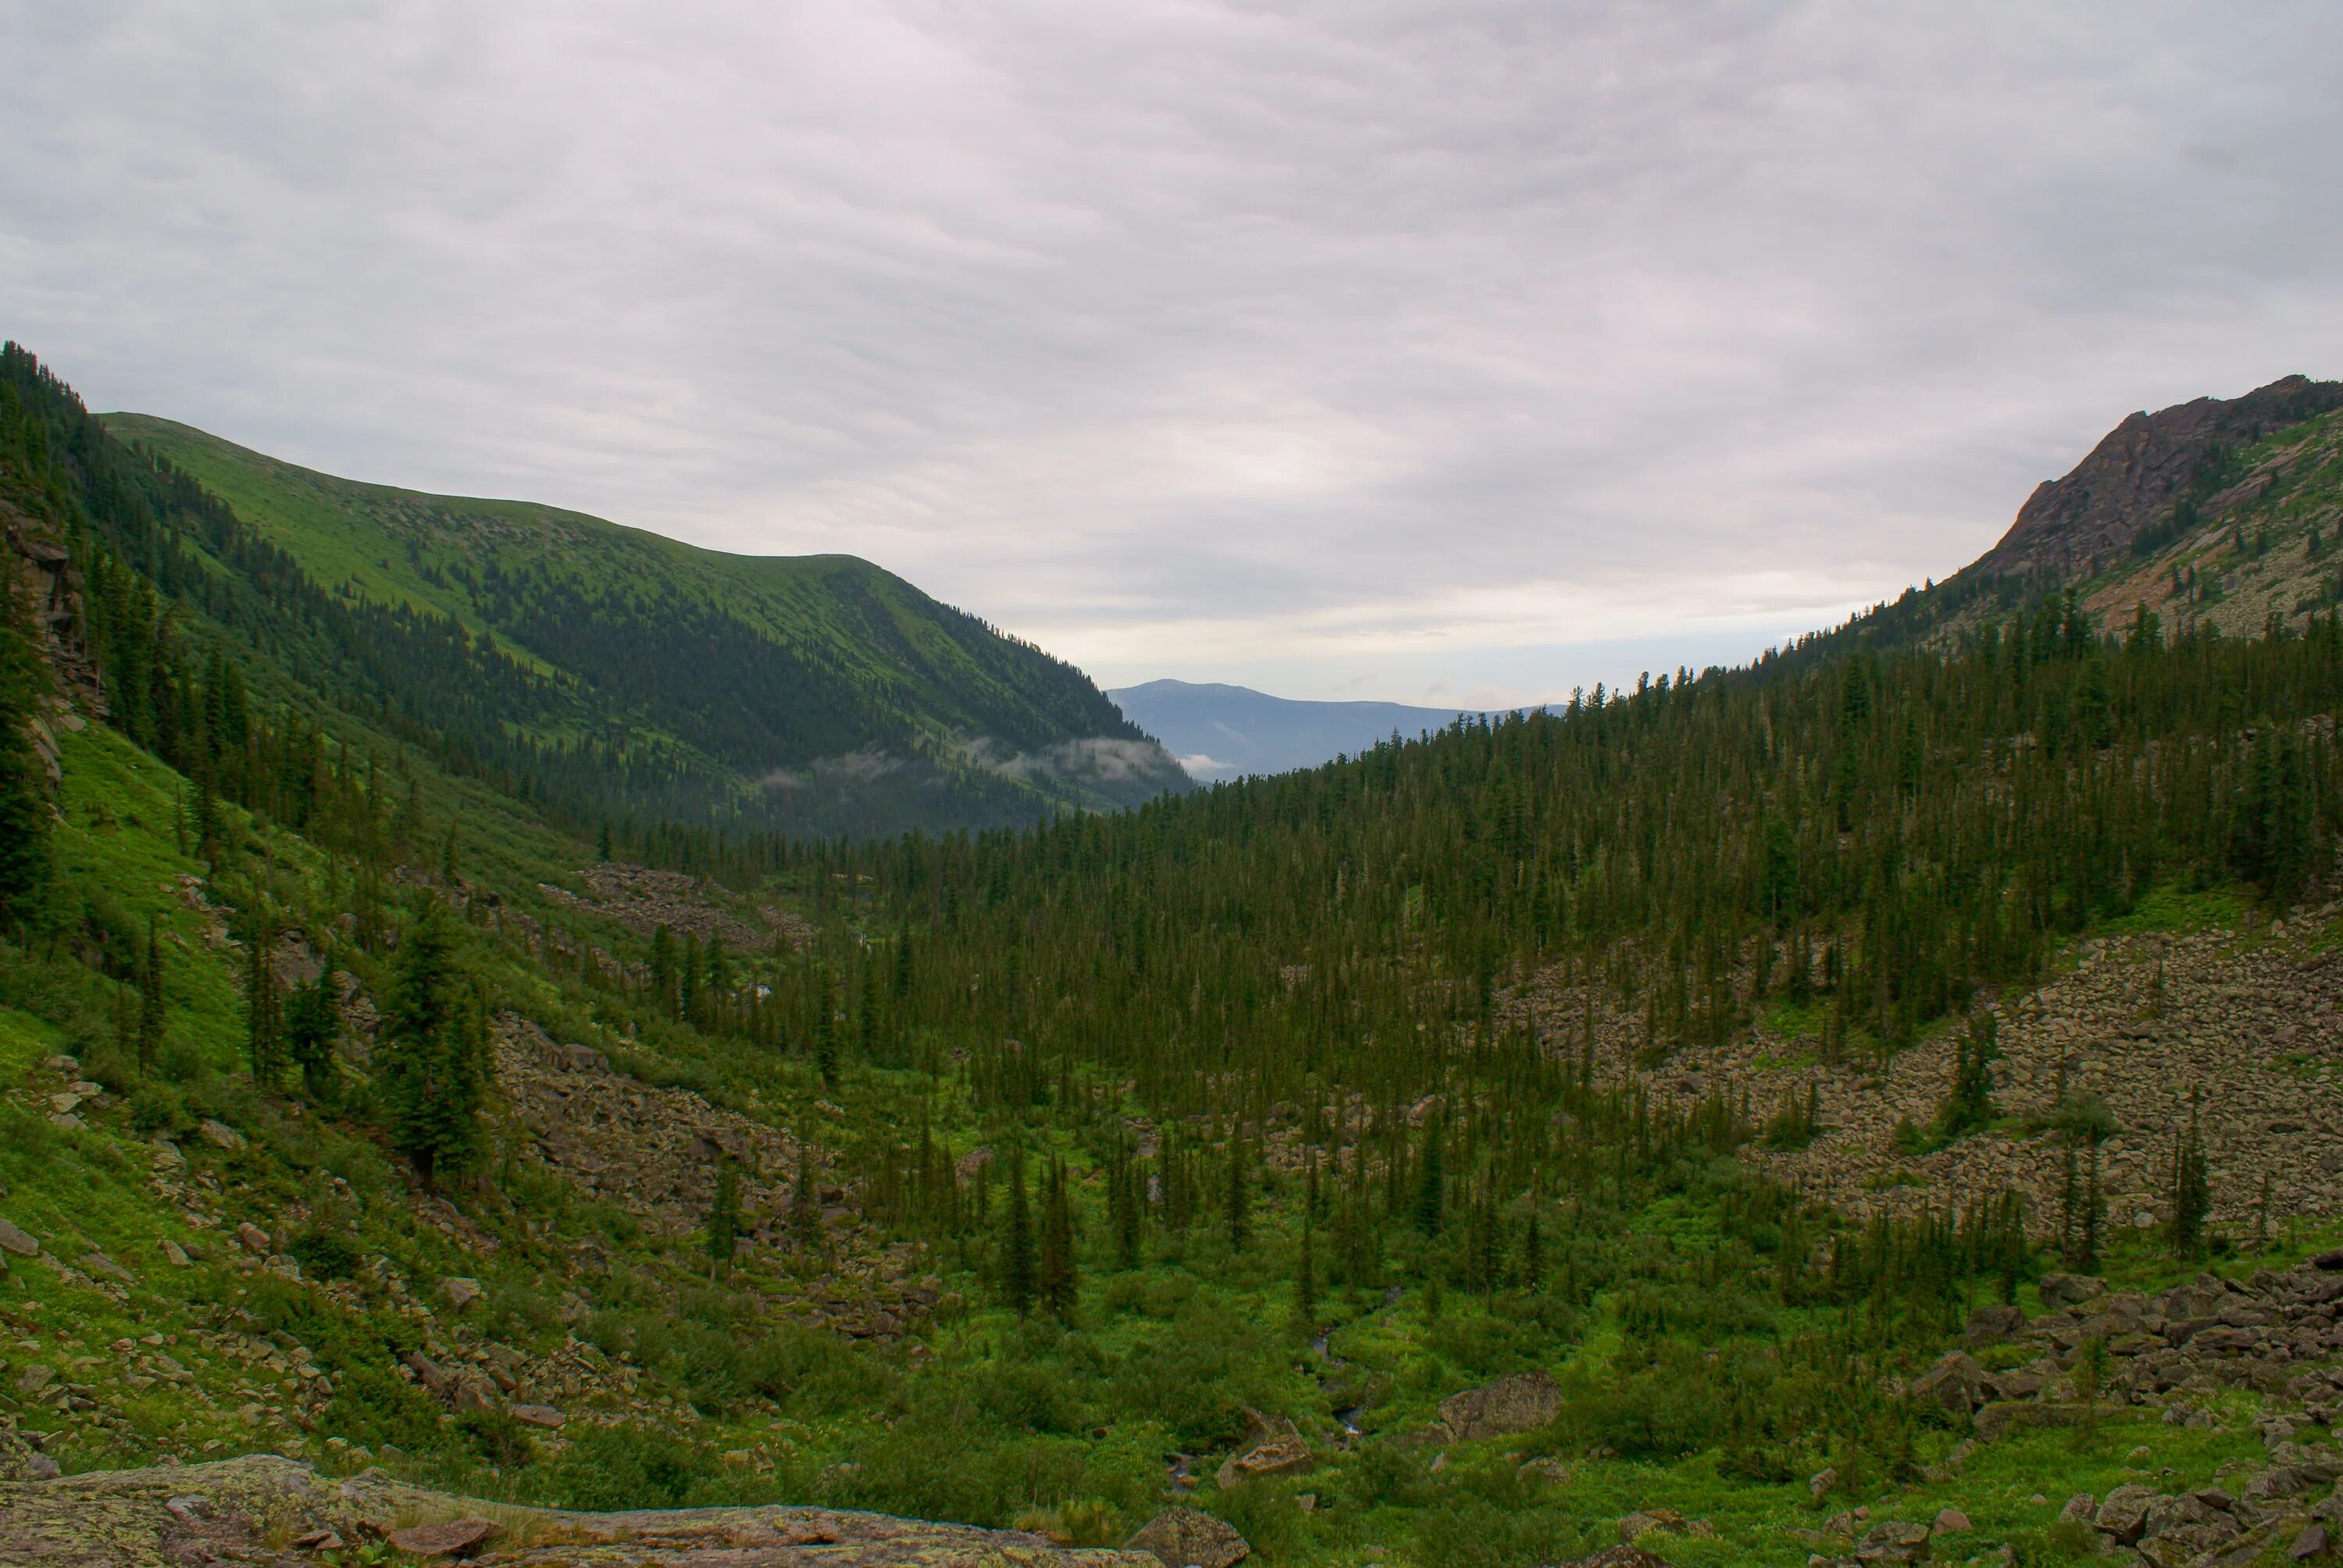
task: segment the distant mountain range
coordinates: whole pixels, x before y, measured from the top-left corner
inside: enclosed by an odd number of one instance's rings
[[[1355,754],[1397,734],[1406,739],[1448,727],[1463,710],[1371,701],[1289,700],[1235,685],[1192,683],[1166,678],[1107,692],[1131,722],[1161,740],[1193,779],[1207,782],[1318,766],[1340,755]]]

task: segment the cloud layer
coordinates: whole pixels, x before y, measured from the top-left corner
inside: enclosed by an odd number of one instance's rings
[[[0,329],[47,356],[100,407],[140,407],[353,477],[556,501],[730,549],[861,553],[1121,684],[1161,676],[1236,679],[1289,694],[1479,704],[1531,700],[1634,668],[1722,658],[1965,563],[2125,412],[2301,372],[2343,376],[2342,207],[2341,13],[2332,6],[1451,4],[758,5],[0,4]]]

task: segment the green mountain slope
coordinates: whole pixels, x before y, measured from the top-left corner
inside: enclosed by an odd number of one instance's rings
[[[431,496],[315,474],[160,418],[116,414],[104,420],[108,433],[189,477],[341,603],[445,618],[545,679],[496,715],[497,741],[522,755],[522,766],[578,793],[603,793],[596,774],[622,773],[626,810],[693,816],[712,806],[742,823],[867,831],[1024,820],[1046,806],[1122,806],[1186,783],[1175,765],[1076,669],[930,598],[899,578],[854,557],[761,558],[724,555],[576,513],[524,503]]]

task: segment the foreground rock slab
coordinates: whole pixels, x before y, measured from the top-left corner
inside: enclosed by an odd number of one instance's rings
[[[406,1540],[437,1552],[428,1561],[463,1561],[490,1568],[1162,1568],[1159,1558],[1142,1552],[1065,1548],[1032,1534],[818,1508],[777,1506],[646,1511],[600,1514],[506,1506],[409,1486],[375,1471],[338,1482],[281,1456],[263,1455],[201,1464],[90,1473],[53,1480],[0,1482],[0,1562],[15,1568],[181,1568],[224,1560],[274,1561],[267,1543]]]

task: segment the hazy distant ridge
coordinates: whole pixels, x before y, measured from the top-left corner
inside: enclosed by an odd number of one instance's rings
[[[1206,781],[1314,767],[1342,754],[1356,754],[1397,733],[1405,738],[1445,728],[1462,712],[1477,711],[1371,701],[1322,701],[1283,699],[1242,687],[1161,679],[1106,693],[1132,723],[1161,741],[1194,778]]]

